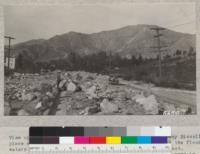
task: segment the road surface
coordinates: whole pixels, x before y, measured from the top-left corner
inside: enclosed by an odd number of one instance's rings
[[[151,89],[152,93],[158,97],[158,99],[159,99],[167,103],[173,104],[176,105],[186,105],[192,108],[192,110],[196,112],[196,105],[197,107],[196,98],[196,91],[191,91],[176,89],[165,88],[157,87],[152,87]],[[132,83],[125,81],[121,80],[120,82],[125,85],[130,86],[136,89],[143,90],[143,91],[148,89],[149,88],[147,84],[144,84],[138,85],[134,83]]]

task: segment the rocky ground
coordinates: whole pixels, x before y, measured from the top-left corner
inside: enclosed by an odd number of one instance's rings
[[[5,91],[4,98],[5,96],[4,111],[5,115],[17,115],[21,116],[34,115],[154,115],[163,114],[163,111],[180,111],[182,115],[191,112],[189,106],[179,106],[167,103],[158,98],[154,95],[149,87],[144,90],[137,89],[130,86],[134,82],[128,81],[124,85],[122,81],[116,84],[111,83],[109,76],[99,74],[84,72],[62,72],[62,79],[57,88],[56,72],[41,74],[22,74],[16,73],[11,77],[5,77]]]

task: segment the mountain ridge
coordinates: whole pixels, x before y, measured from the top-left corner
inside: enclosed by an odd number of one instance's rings
[[[77,32],[72,31],[60,35],[56,35],[48,39],[37,39],[31,40],[14,45],[13,47],[15,51],[15,56],[22,52],[26,52],[34,61],[48,61],[56,59],[61,59],[67,57],[68,53],[75,52],[82,56],[91,54],[101,52],[103,51],[107,53],[118,54],[123,57],[130,57],[133,55],[137,56],[140,54],[144,57],[149,58],[156,57],[155,50],[152,49],[151,46],[156,46],[156,40],[154,37],[155,33],[149,28],[156,27],[160,27],[155,25],[148,25],[141,24],[137,25],[130,25],[117,29],[88,34]],[[191,47],[195,49],[195,35],[186,33],[176,32],[169,29],[164,30],[166,31],[162,31],[163,35],[161,38],[161,43],[169,46],[167,52],[170,54],[178,50],[184,50],[188,51]]]

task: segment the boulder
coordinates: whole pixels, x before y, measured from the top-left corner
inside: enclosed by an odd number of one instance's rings
[[[118,106],[110,102],[109,101],[108,99],[104,99],[100,105],[101,110],[103,113],[107,113],[107,114],[111,113],[115,113],[118,112],[119,109]]]
[[[139,101],[140,99],[144,99],[145,98],[144,95],[139,94],[134,96],[130,99],[133,101]]]
[[[55,96],[57,96],[59,92],[57,88],[55,86],[52,90],[52,94]]]
[[[19,73],[15,72],[13,76],[16,77],[20,77],[22,75]]]
[[[18,111],[17,115],[20,116],[29,116],[30,114],[23,109],[22,109]]]
[[[127,99],[127,94],[124,92],[120,92],[122,91],[118,92],[114,92],[112,93],[112,97],[116,100],[123,102],[125,102]]]
[[[85,109],[87,113],[92,114],[96,113],[100,111],[99,107],[97,105],[93,105],[95,106],[88,107]]]
[[[67,91],[63,91],[60,93],[60,97],[70,97],[72,93],[72,92]]]
[[[90,115],[98,113],[100,110],[100,109],[97,105],[93,105],[95,106],[87,107],[78,114],[85,115]]]
[[[60,80],[59,86],[58,86],[60,90],[65,90],[66,88],[67,80],[62,80],[61,82]]]
[[[50,105],[48,105],[51,100],[50,99],[46,94],[44,97],[43,95],[42,102],[42,106],[44,107],[48,107]]]
[[[15,96],[18,100],[22,100],[22,93],[21,93],[18,91],[15,95]]]
[[[57,109],[55,114],[58,115],[66,115],[67,110],[66,109],[66,104],[64,103],[62,103],[58,105]]]
[[[22,92],[21,97],[22,101],[31,101],[35,98],[37,97],[33,94],[35,93],[30,93],[26,94],[26,90],[24,89]],[[17,95],[15,96],[18,96],[18,92]]]
[[[42,102],[38,102],[38,103],[35,107],[36,110],[41,108],[42,106]]]
[[[27,112],[31,114],[32,115],[37,115],[38,111],[36,108],[35,110],[35,108],[38,103],[37,101],[33,101],[29,103],[25,105],[24,105],[23,109]]]
[[[87,76],[88,77],[84,80],[90,81],[96,79],[91,75]]]
[[[129,115],[145,115],[146,113],[146,112],[143,107],[143,106],[133,101],[130,101],[123,109],[123,113]]]
[[[44,93],[49,92],[47,91],[52,91],[52,85],[48,83],[42,82],[40,85],[40,91]]]
[[[8,102],[5,102],[4,105],[4,115],[10,115],[10,110],[11,110]]]
[[[78,81],[80,81],[84,78],[78,73],[76,76],[75,80]]]
[[[49,92],[47,92],[46,95],[51,99],[55,98],[54,97],[53,93]]]
[[[78,88],[78,87],[75,83],[71,82],[67,85],[67,91],[75,92]]]
[[[20,101],[12,101],[11,103],[10,101],[10,106],[12,110],[18,110],[22,108],[24,104],[24,102]]]
[[[98,98],[97,97],[97,87],[95,86],[93,86],[89,88],[86,92],[87,96],[88,94],[88,99]]]
[[[158,103],[154,95],[149,95],[151,96],[139,98],[135,100],[136,102],[143,106],[144,110],[145,110],[145,114],[150,114],[155,115],[159,113]]]
[[[41,92],[34,92],[34,94],[37,98],[37,99],[41,98]]]
[[[88,81],[84,82],[81,84],[81,87],[82,91],[87,92],[88,89],[93,86],[92,82]]]
[[[22,101],[31,101],[37,98],[36,94],[35,96],[34,93],[27,93],[29,94],[22,95]]]
[[[119,79],[115,77],[110,77],[109,79],[109,83],[112,85],[118,85],[119,83]]]
[[[174,104],[164,103],[163,103],[162,107],[164,110],[165,111],[176,111],[176,108]]]
[[[95,80],[95,82],[99,87],[101,91],[106,91],[106,90],[108,87],[109,83],[108,78],[110,77],[102,75],[98,75]]]
[[[177,107],[176,110],[180,112],[180,113],[184,115],[187,114],[192,114],[192,109],[187,105],[181,105]]]
[[[84,111],[86,110],[83,110],[79,112],[79,115],[86,115],[88,114]]]
[[[43,115],[48,115],[50,111],[50,109],[46,109],[42,114]]]

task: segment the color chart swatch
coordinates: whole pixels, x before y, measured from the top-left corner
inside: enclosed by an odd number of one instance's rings
[[[164,136],[163,137],[141,136],[123,136],[109,137],[111,136],[103,137],[92,137],[80,136],[76,136],[74,137],[30,137],[30,144],[167,144],[168,142],[168,137]]]
[[[169,127],[144,127],[137,129],[133,127],[79,127],[31,127],[29,133],[29,143],[32,144],[168,144],[168,139],[171,134],[171,128]]]

